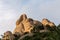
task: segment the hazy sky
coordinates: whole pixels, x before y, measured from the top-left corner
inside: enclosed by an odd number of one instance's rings
[[[40,21],[44,18],[46,18],[50,20],[56,24],[56,25],[60,23],[60,0],[0,0],[0,35],[4,33],[4,32],[8,30],[13,31],[15,27],[15,23],[16,21],[22,13],[26,13],[28,16],[29,17],[34,18],[32,19],[36,19]]]

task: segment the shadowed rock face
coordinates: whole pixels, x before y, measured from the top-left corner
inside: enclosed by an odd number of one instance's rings
[[[13,34],[9,31],[8,31],[3,34],[5,35],[9,35]]]
[[[27,18],[26,14],[21,15],[20,17],[16,22],[16,27],[14,31],[15,32],[13,33],[18,32],[21,34],[26,33],[24,32],[29,32],[29,34],[34,27],[35,26],[42,26],[42,23],[36,20],[30,19],[32,18]]]
[[[8,31],[6,32],[5,32],[3,37],[2,40],[14,40],[14,36],[13,36],[12,32]]]
[[[49,26],[53,28],[54,26],[55,28],[55,24],[47,19],[44,18],[42,21],[42,24],[45,26],[49,25]]]

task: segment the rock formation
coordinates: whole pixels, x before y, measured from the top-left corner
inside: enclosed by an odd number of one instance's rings
[[[38,27],[36,26],[42,26],[42,23],[36,20],[34,20],[31,18],[27,18],[26,14],[21,15],[20,17],[16,22],[16,27],[14,31],[14,34],[16,32],[20,32],[18,33],[22,34],[26,32],[29,32],[30,34],[31,30],[33,30],[34,26]]]
[[[54,29],[56,26],[55,24],[47,19],[44,18],[41,23],[42,23],[45,29],[50,28]]]
[[[17,32],[21,34],[25,34],[23,33],[28,32],[30,33],[32,29],[33,30],[35,27],[35,30],[39,31],[37,30],[38,28],[40,32],[40,30],[41,30],[45,28],[46,28],[47,24],[48,25],[53,28],[54,26],[55,28],[55,24],[52,22],[51,22],[47,19],[43,19],[42,22],[35,20],[34,20],[31,18],[27,18],[26,14],[22,14],[18,20],[16,22],[16,27],[13,33],[15,34]]]
[[[42,20],[42,22],[39,21],[38,20],[34,20],[32,18],[29,18],[26,16],[26,14],[22,14],[19,19],[16,21],[16,28],[14,30],[13,35],[12,32],[8,31],[4,33],[3,40],[18,40],[19,39],[19,40],[25,37],[25,36],[31,36],[32,33],[34,35],[34,33],[40,33],[40,32],[42,33],[42,32],[49,32],[48,28],[52,29],[51,28],[55,28],[55,24],[47,19],[46,19],[45,18]],[[45,29],[47,29],[46,31]],[[53,30],[53,29],[52,30]]]
[[[54,26],[55,28],[55,24],[47,19],[44,18],[41,23],[45,26],[49,25],[49,26],[53,28]]]
[[[13,36],[12,32],[8,31],[6,32],[5,32],[3,37],[2,40],[14,40],[14,34]]]

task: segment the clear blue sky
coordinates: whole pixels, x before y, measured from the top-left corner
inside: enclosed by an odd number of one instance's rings
[[[27,17],[31,17],[32,18],[40,21],[44,18],[46,18],[50,20],[56,24],[56,25],[60,23],[60,0],[0,0],[0,35],[4,33],[4,32],[8,30],[13,31],[15,27],[15,23],[16,21],[22,13],[25,13],[29,16]]]

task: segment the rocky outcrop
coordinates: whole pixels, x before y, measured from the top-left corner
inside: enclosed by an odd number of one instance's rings
[[[45,26],[49,25],[49,26],[53,28],[53,27],[57,26],[55,24],[47,19],[44,18],[41,23]]]
[[[44,18],[42,21],[43,22],[37,21],[39,20],[34,20],[31,18],[27,18],[27,15],[26,14],[22,14],[18,20],[16,22],[16,27],[13,33],[15,34],[17,32],[21,34],[21,35],[25,33],[26,32],[31,33],[32,30],[38,31],[38,28],[40,32],[40,30],[44,30],[45,27],[46,29],[46,26],[53,27],[51,28],[55,27],[55,24],[47,19]]]
[[[52,30],[56,28],[56,25],[52,22],[47,19],[44,18],[41,23],[43,24],[45,30],[46,29],[47,30],[48,29],[52,29]]]
[[[33,27],[32,28],[33,24],[31,24],[32,21],[30,20],[33,20],[28,18],[27,20],[27,16],[24,14],[22,15],[21,15],[19,19],[18,19],[16,23],[16,27],[14,31],[14,34],[16,32],[20,32],[18,33],[22,34],[26,32],[30,32],[30,31]]]
[[[57,27],[56,26],[55,24],[47,19],[44,18],[42,21],[43,22],[41,22],[37,20],[31,19],[33,18],[28,18],[26,14],[22,14],[18,20],[16,22],[16,28],[14,30],[13,35],[12,32],[9,31],[5,32],[3,37],[1,38],[4,40],[19,40],[24,39],[24,38],[29,36],[30,37],[32,38],[33,34],[35,37],[36,34],[34,33],[40,33],[47,32],[51,32],[48,30],[55,30],[53,28]],[[45,31],[45,29],[46,29],[46,30]],[[39,35],[38,34],[38,36],[39,36]]]
[[[3,38],[2,36],[2,40],[14,40],[14,34],[13,36],[12,32],[8,31],[6,33],[5,31]]]
[[[22,14],[18,20],[16,22],[16,27],[14,31],[14,34],[16,32],[20,32],[18,33],[22,34],[26,32],[29,32],[30,34],[31,30],[33,30],[33,28],[38,26],[42,26],[42,23],[36,20],[34,20],[31,18],[27,18],[26,14]]]

